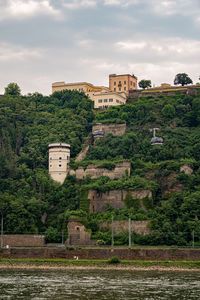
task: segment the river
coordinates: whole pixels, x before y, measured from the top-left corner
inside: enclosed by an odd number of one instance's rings
[[[161,299],[200,299],[200,272],[168,271],[139,271],[105,270],[24,270],[11,269],[7,270],[0,270],[0,299],[35,299],[45,299],[96,300],[119,300],[140,299],[144,300]]]

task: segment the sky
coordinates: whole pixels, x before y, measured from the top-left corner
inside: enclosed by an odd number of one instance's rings
[[[17,83],[20,87],[23,94],[38,92],[48,96],[51,92],[51,86],[53,82],[63,81],[67,83],[76,82],[89,82],[95,85],[109,85],[109,74],[134,74],[139,80],[146,79],[151,80],[153,86],[157,86],[163,83],[173,84],[174,78],[177,73],[187,73],[194,83],[199,82],[200,70],[200,0],[0,0],[0,94],[4,94],[4,88],[11,82]]]

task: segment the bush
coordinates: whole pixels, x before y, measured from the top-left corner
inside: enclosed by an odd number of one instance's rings
[[[107,263],[112,264],[119,264],[121,262],[119,258],[117,257],[113,257],[107,261],[109,262]]]

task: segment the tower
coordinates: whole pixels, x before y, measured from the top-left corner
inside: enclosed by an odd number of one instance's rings
[[[49,173],[51,178],[56,181],[62,184],[64,181],[67,175],[69,170],[70,154],[70,146],[69,144],[61,143],[54,143],[48,145],[49,153]]]

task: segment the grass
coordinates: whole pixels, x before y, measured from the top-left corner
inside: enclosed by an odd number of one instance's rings
[[[86,269],[91,267],[100,268],[109,268],[111,259],[105,260],[93,260],[83,259],[79,260],[63,259],[39,259],[41,258],[34,259],[28,258],[18,259],[0,258],[0,268],[6,266],[15,268],[20,267],[41,267],[48,268],[55,267],[53,268],[68,267],[85,267]],[[119,268],[142,268],[153,268],[157,269],[161,268],[182,269],[195,269],[200,271],[200,261],[184,261],[153,260],[149,261],[137,260],[120,260],[116,267]]]

